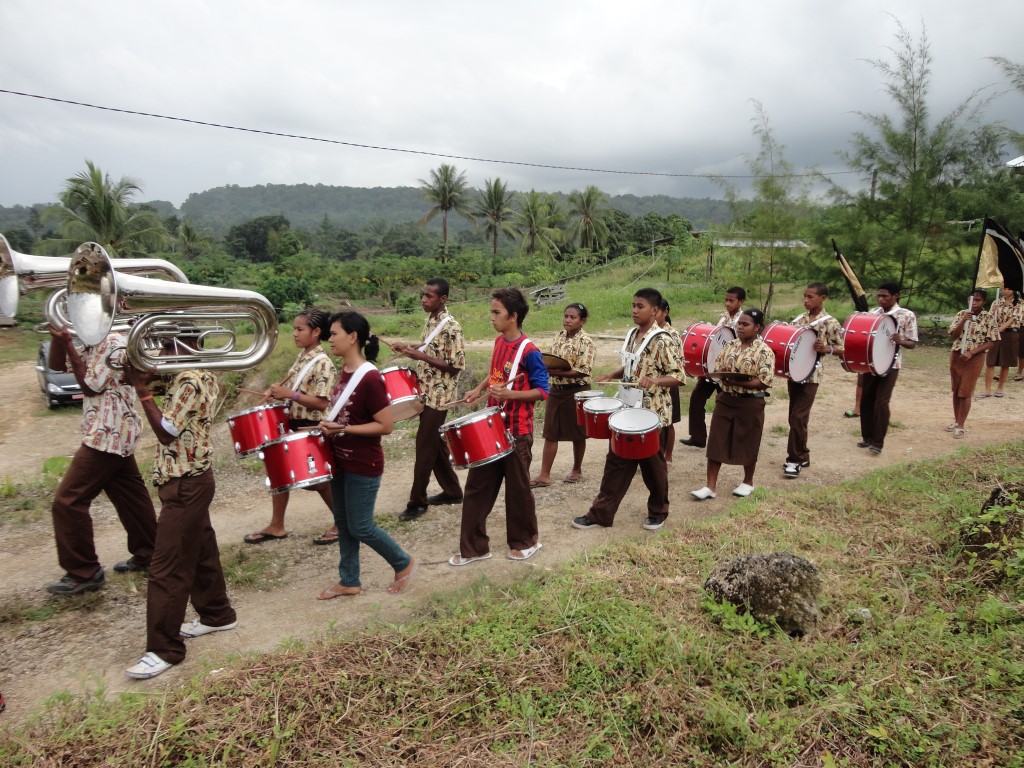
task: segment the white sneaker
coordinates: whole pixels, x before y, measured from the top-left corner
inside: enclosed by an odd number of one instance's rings
[[[734,496],[741,497],[747,497],[754,491],[754,486],[750,485],[746,483],[742,483],[735,488],[732,492]]]
[[[691,496],[695,499],[699,501],[716,498],[716,493],[706,486],[698,490],[691,492]]]
[[[787,462],[783,467],[784,475],[788,478],[795,478],[799,476],[800,472],[800,464],[793,462]]]
[[[157,654],[148,651],[136,664],[126,669],[126,673],[128,677],[136,679],[148,679],[156,677],[171,668],[172,664],[163,660]]]
[[[182,624],[179,632],[182,637],[189,638],[193,638],[198,637],[215,632],[231,630],[237,628],[237,621],[231,623],[227,625],[217,627],[205,625],[198,619],[191,622]]]

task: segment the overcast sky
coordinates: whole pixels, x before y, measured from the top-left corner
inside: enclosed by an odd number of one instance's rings
[[[475,187],[498,175],[518,190],[570,191],[594,183],[606,192],[721,197],[721,188],[699,177],[703,174],[744,174],[759,145],[752,134],[753,100],[761,101],[791,164],[834,172],[845,170],[836,155],[865,124],[855,112],[895,112],[869,59],[892,59],[898,18],[918,38],[925,27],[934,57],[931,102],[936,120],[976,89],[990,86],[993,94],[1009,90],[1003,75],[987,57],[999,55],[1023,63],[1020,0],[949,2],[906,0],[794,0],[719,2],[690,0],[461,2],[446,0],[290,0],[143,0],[4,0],[0,5],[0,89],[103,106],[340,142],[415,151],[396,152],[235,131],[107,111],[0,93],[0,206],[55,201],[64,181],[91,160],[113,177],[130,176],[143,185],[143,198],[182,203],[189,194],[218,186],[303,183],[367,187],[415,186],[442,162],[455,162]],[[1024,131],[1024,93],[1011,91],[995,97],[986,116]],[[419,153],[675,176],[593,173],[438,157]],[[836,177],[855,186],[856,176]]]

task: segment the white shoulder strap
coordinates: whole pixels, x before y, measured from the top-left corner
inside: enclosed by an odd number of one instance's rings
[[[507,384],[506,383],[507,388],[512,389],[516,379],[519,365],[525,349],[530,342],[529,338],[524,336],[513,360]]]
[[[355,388],[364,376],[369,372],[376,369],[374,365],[367,361],[362,364],[354,373],[325,420],[331,422],[335,420],[349,399]]]
[[[445,315],[425,339],[422,344],[418,349],[419,352],[424,352],[429,345],[446,324],[452,319],[452,315]]]
[[[325,359],[328,357],[326,353],[320,352],[311,359],[307,363],[296,375],[292,387],[293,389],[298,390],[300,385],[313,366],[321,359]]]

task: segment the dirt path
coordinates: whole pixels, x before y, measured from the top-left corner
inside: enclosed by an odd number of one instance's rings
[[[650,535],[639,527],[645,512],[646,491],[637,477],[611,529],[580,532],[569,527],[571,517],[585,512],[598,487],[605,449],[593,441],[585,459],[585,481],[577,486],[558,483],[536,492],[543,550],[526,564],[505,560],[503,500],[490,520],[494,560],[455,570],[445,560],[457,551],[459,507],[435,507],[415,523],[387,522],[397,539],[424,564],[407,594],[395,598],[384,592],[392,574],[380,558],[363,549],[364,593],[356,598],[318,602],[313,596],[336,579],[337,549],[311,546],[310,538],[327,527],[329,516],[316,493],[294,492],[288,514],[289,540],[265,544],[286,564],[282,580],[271,590],[236,589],[231,596],[239,614],[239,629],[193,641],[186,662],[152,682],[130,682],[122,672],[144,652],[144,579],[114,574],[109,566],[126,556],[123,531],[105,499],[94,505],[98,551],[107,568],[108,585],[101,593],[81,599],[81,606],[42,621],[0,626],[0,685],[9,706],[0,723],[15,723],[55,692],[156,690],[179,683],[228,652],[269,651],[288,638],[307,639],[326,632],[358,629],[379,620],[399,621],[412,615],[433,593],[464,587],[483,577],[500,582],[540,569],[550,569],[586,550],[623,537]],[[1024,384],[1008,384],[1008,397],[976,402],[965,439],[956,441],[942,429],[951,420],[945,350],[921,348],[910,354],[894,395],[894,428],[881,457],[856,448],[857,423],[840,415],[852,404],[853,378],[833,364],[818,396],[811,422],[812,465],[797,481],[784,479],[786,400],[780,396],[770,399],[756,485],[767,492],[804,483],[826,486],[888,464],[945,455],[964,445],[976,446],[1018,438]],[[34,369],[28,363],[0,368],[0,419],[4,424],[0,478],[25,479],[38,473],[45,457],[70,454],[77,446],[78,410],[47,413],[36,388]],[[46,605],[44,585],[60,576],[48,519],[33,523],[0,522],[0,549],[4,573],[0,602]],[[222,550],[238,548],[242,535],[265,524],[271,506],[260,479],[242,471],[235,458],[223,458],[217,468],[218,491],[212,512]],[[735,501],[727,492],[742,480],[740,467],[723,467],[717,500],[697,504],[688,493],[704,484],[704,453],[677,444],[670,476],[673,509],[667,528],[682,528],[691,520],[723,512]],[[411,456],[389,462],[377,506],[378,516],[393,517],[405,507],[411,474]],[[614,368],[617,344],[602,341],[597,370]],[[412,421],[387,438],[396,448],[412,444]],[[552,476],[561,478],[571,465],[571,451],[562,445]],[[230,457],[226,425],[216,431],[220,457]],[[151,436],[138,453],[152,455]],[[534,445],[534,467],[540,463],[540,443]],[[685,417],[677,438],[685,436]]]

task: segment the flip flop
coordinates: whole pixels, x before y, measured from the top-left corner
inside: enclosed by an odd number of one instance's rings
[[[449,565],[456,567],[465,566],[474,562],[491,559],[492,554],[488,552],[484,555],[473,557],[463,557],[461,554],[452,556],[448,561]]]
[[[530,483],[530,488],[545,488],[550,486],[551,484],[550,482],[532,481]]]
[[[404,576],[396,577],[391,585],[387,589],[388,594],[400,594],[404,592],[413,576],[419,568],[419,562],[412,558],[408,571]]]
[[[1019,382],[1024,381],[1024,375],[1017,375],[1013,377],[1013,381]]]
[[[996,391],[998,392],[994,393],[994,397],[999,398],[1005,397],[1004,396],[1004,392],[1002,391]]]
[[[848,410],[843,413],[843,415],[847,418],[855,418],[859,417],[860,414],[856,413],[852,410]]]
[[[572,477],[566,476],[562,481],[563,483],[568,484],[574,484],[582,482],[583,478],[581,477]]]
[[[992,394],[985,393],[980,393],[974,396],[976,400],[990,398]]]
[[[325,545],[337,543],[338,539],[338,535],[337,531],[332,531],[328,530],[313,539],[313,543],[316,545]]]
[[[531,557],[542,548],[543,544],[539,542],[531,547],[521,550],[512,550],[506,555],[507,559],[518,561],[525,561]],[[513,553],[517,551],[521,553],[518,556],[513,554]]]
[[[361,587],[347,587],[340,584],[336,584],[324,590],[317,596],[316,600],[327,600],[339,597],[354,597],[361,593]]]
[[[243,539],[244,543],[251,544],[259,544],[274,540],[280,540],[287,539],[289,534],[280,535],[276,535],[261,531],[245,535]]]

